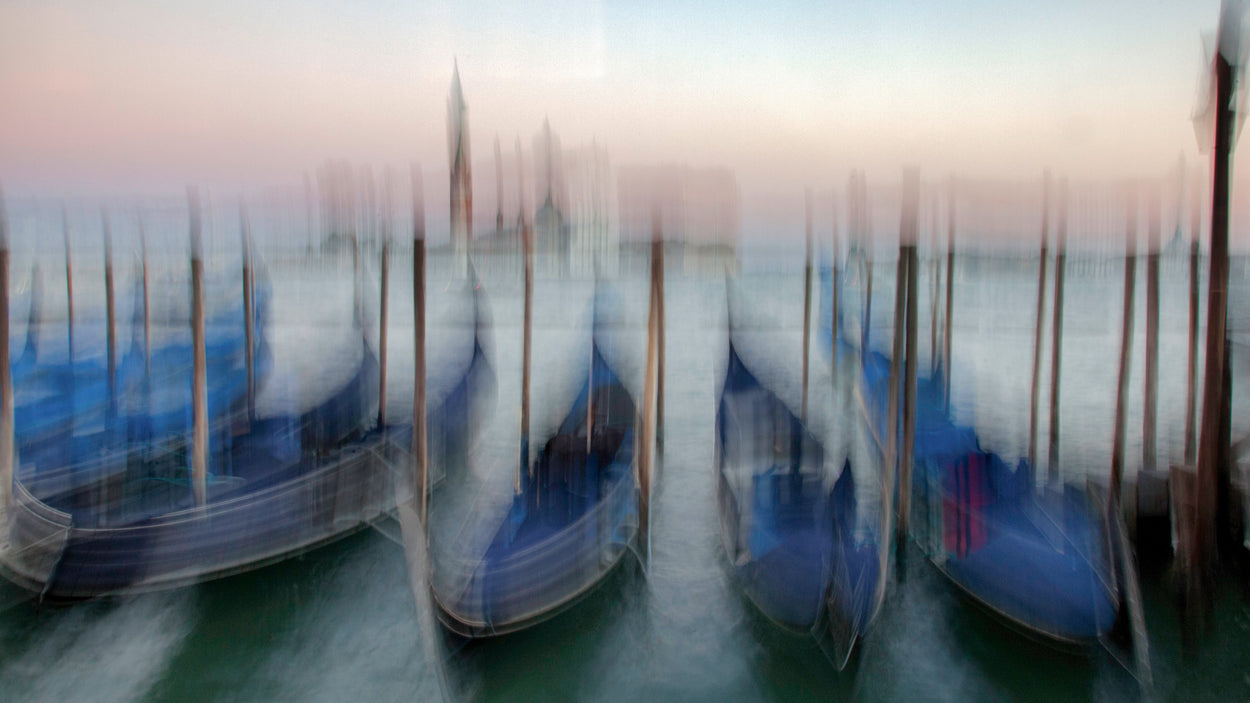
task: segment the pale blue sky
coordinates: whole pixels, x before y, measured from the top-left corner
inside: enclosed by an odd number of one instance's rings
[[[758,217],[801,200],[802,186],[841,187],[851,166],[867,167],[870,177],[894,181],[905,163],[929,172],[1034,177],[1044,168],[1088,178],[1162,174],[1180,155],[1197,156],[1189,120],[1201,55],[1200,33],[1215,27],[1219,2],[993,2],[697,3],[665,2],[313,2],[111,3],[11,0],[0,7],[0,174],[8,191],[105,190],[197,182],[243,185],[295,180],[327,156],[401,164],[416,158],[433,174],[446,169],[445,103],[453,56],[460,62],[476,160],[488,160],[495,133],[508,145],[518,133],[526,145],[546,114],[568,147],[594,139],[608,146],[615,163],[662,160],[731,167],[742,185],[744,209]]]

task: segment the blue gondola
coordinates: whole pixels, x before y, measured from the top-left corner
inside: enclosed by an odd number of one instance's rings
[[[250,569],[311,548],[365,526],[394,506],[396,472],[391,462],[400,429],[372,427],[377,407],[378,369],[376,357],[357,328],[362,347],[355,374],[314,406],[293,414],[257,418],[242,434],[229,416],[211,427],[211,433],[225,435],[219,450],[211,454],[207,502],[195,506],[189,477],[188,441],[172,442],[161,452],[139,444],[126,458],[122,480],[113,488],[115,500],[104,503],[50,503],[32,494],[21,480],[14,481],[14,509],[4,573],[11,579],[50,598],[71,599],[113,593],[167,588]],[[461,377],[433,414],[442,418],[444,405],[464,404],[459,390],[472,384]],[[482,366],[471,362],[463,375],[479,378]],[[90,486],[97,494],[110,490],[106,480]],[[474,334],[473,359],[481,355],[480,342]]]
[[[717,414],[717,496],[722,537],[730,562],[750,601],[769,619],[793,633],[812,636],[823,645],[838,668],[844,667],[858,637],[868,626],[882,599],[880,542],[874,532],[857,527],[862,507],[857,502],[850,454],[842,462],[828,461],[822,444],[770,389],[764,387],[743,361],[735,346],[731,325],[728,365]]]
[[[511,499],[495,516],[480,516],[492,531],[481,557],[435,565],[432,592],[440,620],[450,632],[466,637],[492,636],[520,630],[556,614],[596,586],[618,564],[639,533],[639,487],[635,472],[637,409],[633,398],[592,336],[591,370],[566,417],[532,462],[525,462]],[[438,491],[456,490],[446,485],[435,493],[434,500],[444,499]],[[529,447],[521,447],[523,458]]]
[[[914,452],[912,534],[941,572],[975,602],[1018,628],[1070,646],[1092,643],[1109,632],[1117,620],[1119,597],[1105,505],[1082,487],[1067,485],[1039,493],[1034,487],[1025,459],[1012,468],[998,455],[981,448],[973,428],[957,426],[948,415],[940,369],[932,376],[918,380]],[[883,353],[863,350],[864,391],[876,427],[888,427],[887,401],[890,361]],[[831,340],[830,315],[824,315],[823,340]],[[831,294],[828,271],[822,272],[822,289]]]

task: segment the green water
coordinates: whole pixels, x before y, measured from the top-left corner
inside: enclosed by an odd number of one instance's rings
[[[723,284],[674,281],[670,287],[666,440],[653,515],[651,561],[646,572],[631,558],[577,607],[523,633],[465,646],[421,634],[422,601],[414,599],[404,548],[374,530],[360,532],[316,552],[250,573],[177,591],[59,607],[11,601],[11,590],[0,594],[0,701],[348,701],[355,703],[440,700],[519,701],[940,701],[1127,701],[1144,699],[1138,682],[1102,649],[1074,655],[1036,644],[971,607],[924,560],[911,551],[891,581],[882,611],[845,672],[837,673],[814,643],[779,632],[759,616],[740,593],[721,547],[713,495],[713,374],[707,363],[725,327],[706,310],[725,299]],[[1205,632],[1186,647],[1165,574],[1145,579],[1145,604],[1155,685],[1145,700],[1250,701],[1250,598],[1244,580],[1222,579]]]

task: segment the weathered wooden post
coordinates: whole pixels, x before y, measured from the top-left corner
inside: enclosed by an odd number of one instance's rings
[[[650,286],[647,345],[647,355],[645,365],[641,449],[637,463],[639,494],[639,522],[644,562],[650,564],[650,499],[652,482],[655,468],[653,462],[657,445],[658,411],[660,404],[660,382],[662,349],[660,345],[660,327],[663,323],[663,314],[661,301],[663,270],[663,235],[659,208],[653,211],[652,226]]]
[[[1218,515],[1221,502],[1220,494],[1228,485],[1228,466],[1220,466],[1220,432],[1223,421],[1223,387],[1228,285],[1228,240],[1231,163],[1235,114],[1232,101],[1236,78],[1235,63],[1240,57],[1241,7],[1235,0],[1222,3],[1217,53],[1214,58],[1215,90],[1215,121],[1213,163],[1210,262],[1205,367],[1203,381],[1202,411],[1198,447],[1196,509],[1193,539],[1185,569],[1195,601],[1201,601],[1201,579],[1215,561],[1217,532],[1225,516]]]
[[[117,409],[116,388],[116,358],[114,285],[112,261],[112,245],[111,230],[107,212],[102,208],[101,213],[104,250],[104,272],[106,315],[106,362],[108,395],[107,416],[110,420],[115,414]]]
[[[653,285],[655,289],[656,309],[656,385],[655,440],[658,454],[662,456],[664,444],[665,414],[665,379],[666,333],[664,240],[662,229],[662,219],[657,218],[653,234],[652,267]]]
[[[520,463],[514,488],[517,494],[521,494],[521,479],[523,473],[532,478],[533,470],[529,457],[530,431],[530,397],[531,375],[532,332],[533,278],[533,247],[531,227],[522,210],[521,234],[523,253],[523,273],[524,283],[523,306],[523,319],[521,436]]]
[[[950,390],[952,370],[953,301],[953,275],[955,268],[955,235],[956,213],[956,181],[952,178],[950,185],[948,212],[948,232],[946,273],[944,341],[942,357],[944,377],[943,386],[944,412],[950,413]]]
[[[146,236],[143,220],[141,214],[136,214],[141,248],[141,280],[143,319],[144,349],[145,377],[150,378],[151,368],[150,364],[151,358],[150,346],[151,336],[149,277],[148,272]]]
[[[1060,408],[1060,383],[1065,273],[1068,205],[1068,186],[1066,178],[1060,180],[1057,216],[1058,224],[1056,233],[1055,276],[1053,299],[1052,352],[1051,367],[1051,386],[1048,453],[1048,484],[1058,484],[1061,477],[1059,420]]]
[[[1146,300],[1145,388],[1143,410],[1143,470],[1152,472],[1157,469],[1157,430],[1158,380],[1159,290],[1161,229],[1160,196],[1159,189],[1155,184],[1147,192],[1148,224]]]
[[[1189,277],[1188,340],[1184,461],[1186,466],[1195,466],[1197,459],[1196,400],[1198,355],[1200,283],[1201,194],[1200,181],[1196,180],[1191,198],[1191,207]]]
[[[203,260],[200,205],[198,193],[192,185],[187,188],[190,222],[192,311],[193,377],[192,395],[193,411],[192,484],[195,505],[202,508],[207,502],[208,437],[206,371],[206,359],[203,278]]]
[[[1051,183],[1050,173],[1047,169],[1043,176],[1043,196],[1040,252],[1035,325],[1035,343],[1032,374],[1029,439],[1027,460],[1032,482],[1036,480],[1037,439],[1038,425],[1038,397],[1040,389],[1043,344],[1046,282],[1049,257],[1048,242]]]
[[[245,205],[240,201],[240,228],[242,291],[245,340],[246,390],[247,416],[249,423],[256,420],[255,397],[256,393],[254,373],[254,309],[253,288],[252,243],[250,224]]]
[[[1130,189],[1128,196],[1125,242],[1126,250],[1125,257],[1121,349],[1120,353],[1109,493],[1109,509],[1114,510],[1119,504],[1124,471],[1125,436],[1134,323],[1134,303],[1137,259],[1136,253],[1137,235],[1137,198],[1135,190]]]
[[[931,275],[930,298],[930,376],[935,382],[939,361],[938,330],[939,325],[940,271],[940,259],[938,255],[939,229],[939,211],[940,198],[937,185],[933,189],[933,195],[931,207],[931,229],[928,239],[930,243],[930,269]]]
[[[383,177],[382,212],[379,230],[381,239],[380,264],[379,340],[378,348],[379,362],[379,380],[377,425],[384,430],[386,426],[386,395],[388,348],[389,292],[389,251],[391,200],[391,173],[388,167]]]
[[[903,440],[899,471],[899,533],[903,536],[908,535],[910,515],[917,386],[918,261],[917,246],[918,238],[919,174],[914,169],[904,173],[903,188],[903,216],[900,230],[901,246],[900,256],[906,256],[906,321],[904,394],[903,415]]]
[[[832,209],[832,246],[831,269],[831,365],[833,372],[830,377],[836,380],[839,318],[839,243],[839,235],[837,201],[835,192]]]
[[[800,417],[801,421],[806,428],[808,417],[808,395],[810,330],[811,296],[812,264],[812,192],[809,187],[805,193],[805,256],[804,279],[804,296],[802,346],[801,408]]]
[[[2,188],[0,188],[0,341],[0,392],[0,511],[6,514],[11,503],[13,479],[14,447],[14,404],[8,340],[9,336],[9,288],[10,248],[7,209]],[[8,544],[8,533],[0,536],[0,543]],[[7,521],[0,528],[7,528]]]
[[[74,330],[73,279],[71,259],[70,231],[66,209],[62,203],[61,212],[64,241],[67,302],[67,344],[68,360],[72,369],[74,358]]]
[[[416,488],[415,498],[419,501],[418,514],[422,527],[428,531],[428,481],[426,379],[425,278],[426,268],[425,229],[423,183],[420,167],[413,163],[411,170],[413,229],[414,375],[413,425],[411,453],[413,457]]]

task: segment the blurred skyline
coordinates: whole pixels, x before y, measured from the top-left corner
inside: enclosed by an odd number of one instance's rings
[[[896,183],[904,166],[916,165],[926,179],[956,175],[1037,180],[1045,167],[1074,179],[1165,178],[1182,155],[1192,170],[1200,163],[1190,119],[1203,63],[1201,35],[1214,32],[1219,2],[1000,3],[976,0],[941,3],[787,3],[778,7],[707,3],[381,3],[309,2],[98,5],[84,2],[14,0],[0,10],[0,181],[11,196],[181,191],[187,182],[234,189],[298,182],[327,157],[403,167],[412,160],[422,164],[433,219],[447,189],[446,103],[453,62],[458,61],[478,163],[488,161],[492,139],[527,141],[547,116],[567,144],[604,144],[616,164],[669,162],[732,169],[741,185],[744,235],[760,235],[781,221],[801,236],[803,189],[843,191],[850,168],[864,168],[870,182]],[[479,181],[493,170],[477,168]]]

